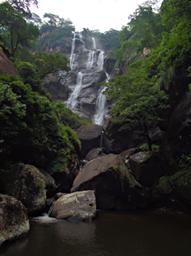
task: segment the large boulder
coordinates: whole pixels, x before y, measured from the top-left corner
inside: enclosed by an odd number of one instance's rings
[[[125,119],[124,121],[120,121],[111,119],[108,119],[106,124],[104,128],[105,132],[104,137],[104,144],[105,150],[109,153],[120,153],[125,150],[142,144],[145,142],[145,138],[143,138],[142,131],[140,128],[136,130],[131,128],[128,123],[126,123]]]
[[[191,153],[191,95],[186,95],[178,105],[175,109],[169,121],[168,129],[167,130],[166,143],[167,151],[169,147],[171,149],[170,150],[174,155],[189,154]]]
[[[146,198],[146,194],[144,190],[131,174],[129,170],[122,159],[119,155],[110,154],[103,156],[99,157],[89,162],[81,169],[79,173],[75,179],[73,184],[72,191],[90,190],[94,190],[96,195],[97,207],[100,209],[116,209],[120,210],[141,208],[146,206],[147,201]]]
[[[158,154],[156,154],[149,152],[138,152],[136,153],[131,155],[130,154],[128,163],[133,175],[135,176],[136,180],[140,182],[143,186],[151,186],[155,184],[159,179],[159,178],[165,174],[166,170],[166,165]]]
[[[81,149],[82,157],[85,157],[87,154],[91,149],[100,147],[102,136],[102,127],[98,125],[82,125],[77,131],[78,136],[81,142]]]
[[[187,171],[180,171],[170,176],[164,176],[160,178],[159,182],[155,188],[153,189],[153,193],[154,197],[159,199],[163,201],[174,202],[175,204],[177,203],[180,207],[180,205],[185,204],[189,206],[190,208],[191,204],[191,173],[188,169]]]
[[[37,168],[31,165],[17,164],[19,165],[14,165],[11,169],[1,172],[0,176],[1,184],[1,192],[12,196],[16,198],[22,202],[27,209],[29,213],[33,213],[34,212],[39,211],[45,207],[46,201],[46,185],[44,179],[44,178],[40,172]]]
[[[81,220],[87,220],[91,219],[95,217],[96,211],[96,201],[94,191],[80,191],[82,192],[78,192],[62,195],[58,200],[53,203],[50,215],[58,219],[64,219],[73,218]]]
[[[13,63],[10,61],[1,48],[0,46],[0,74],[11,74],[16,75],[17,73],[16,69]]]
[[[9,196],[0,194],[0,245],[4,242],[18,237],[28,232],[30,227],[29,225],[29,221],[27,216],[27,212],[25,208],[21,202],[14,198]]]

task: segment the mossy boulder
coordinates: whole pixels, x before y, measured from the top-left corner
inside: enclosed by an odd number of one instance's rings
[[[180,202],[185,203],[191,206],[191,172],[189,171],[180,171],[171,176],[164,176],[160,178],[159,182],[154,191],[154,193],[160,196],[166,197]]]
[[[8,240],[14,239],[28,232],[30,227],[26,209],[21,202],[14,198],[10,196],[0,194],[0,245],[4,242]]]
[[[0,178],[1,182],[1,189],[4,194],[7,194],[13,196],[22,202],[27,209],[29,213],[34,213],[32,212],[40,211],[45,206],[46,202],[46,184],[43,176],[40,172],[35,166],[22,164],[18,164],[13,166],[8,170],[1,172]]]

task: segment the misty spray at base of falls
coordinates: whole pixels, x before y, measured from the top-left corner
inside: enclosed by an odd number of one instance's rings
[[[71,77],[75,77],[73,78],[74,84],[70,83],[69,87],[71,91],[67,100],[66,105],[74,112],[80,115],[80,116],[90,118],[95,124],[102,125],[104,122],[105,117],[107,113],[107,103],[105,93],[106,87],[99,87],[98,83],[108,80],[109,75],[104,71],[104,61],[105,55],[103,50],[97,47],[96,39],[94,37],[84,38],[82,33],[75,32],[73,37],[71,51],[70,59]]]

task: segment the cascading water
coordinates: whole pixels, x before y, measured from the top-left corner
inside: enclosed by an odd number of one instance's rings
[[[102,71],[104,66],[104,51],[100,51],[99,55],[98,56],[97,64],[98,70]]]
[[[74,54],[75,46],[76,34],[74,31],[74,35],[72,41],[72,45],[70,59],[70,67],[72,71],[74,68],[75,56],[75,52]]]
[[[92,69],[95,61],[96,53],[96,42],[94,37],[92,37],[92,50],[89,50],[87,64],[87,68],[88,70]]]
[[[93,50],[96,50],[97,49],[96,42],[95,38],[93,36],[92,38],[93,46]]]
[[[78,72],[77,77],[76,85],[74,90],[71,94],[67,102],[67,106],[73,110],[74,110],[77,104],[77,100],[81,90],[83,78],[83,74],[82,72]]]
[[[96,112],[94,116],[94,123],[98,125],[102,125],[104,121],[105,116],[107,111],[106,104],[106,97],[104,93],[106,89],[106,87],[105,87],[101,89],[98,95],[96,102]]]
[[[94,116],[94,123],[98,125],[102,125],[107,112],[107,102],[106,97],[104,93],[106,91],[107,87],[103,87],[100,91],[98,95],[98,97],[96,101],[96,112]],[[105,71],[106,79],[107,77],[106,82],[107,83],[108,83],[110,79],[110,75],[106,72]]]
[[[90,118],[97,124],[102,125],[107,111],[106,97],[104,94],[105,88],[98,89],[100,88],[95,85],[99,82],[104,81],[104,73],[107,78],[106,81],[108,80],[107,74],[104,71],[104,51],[97,48],[96,40],[94,37],[90,38],[89,37],[87,42],[87,37],[84,38],[82,33],[75,32],[73,37],[71,53],[70,60],[71,73],[71,77],[77,76],[76,82],[69,83],[69,87],[72,91],[66,103],[69,108],[80,115],[85,117]],[[90,45],[87,50],[86,45]]]

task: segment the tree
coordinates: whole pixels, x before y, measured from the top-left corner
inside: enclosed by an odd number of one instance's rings
[[[43,168],[49,171],[63,171],[67,166],[75,155],[76,150],[79,146],[79,143],[75,134],[75,132],[68,127],[62,124],[58,117],[58,108],[56,111],[54,105],[47,97],[39,95],[31,89],[30,85],[25,84],[16,77],[10,76],[0,76],[0,127],[1,131],[0,136],[0,149],[1,165],[2,165],[8,162],[23,162],[33,164],[38,167]]]
[[[14,56],[19,48],[31,46],[31,42],[38,36],[38,28],[31,23],[26,21],[21,13],[20,13],[13,8],[9,3],[6,2],[0,5],[1,12],[0,13],[0,36],[7,47],[9,49],[11,56]]]
[[[37,7],[38,3],[38,0],[8,0],[8,1],[11,5],[12,7],[26,16],[30,17],[31,15],[30,9],[31,5],[36,5]]]

